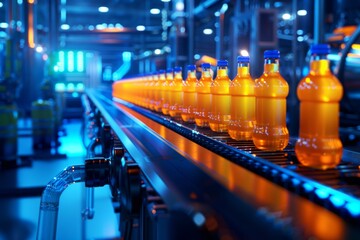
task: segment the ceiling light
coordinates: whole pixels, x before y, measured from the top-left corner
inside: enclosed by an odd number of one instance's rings
[[[213,32],[213,30],[209,28],[207,28],[203,30],[203,33],[206,35],[211,35]]]
[[[154,53],[157,55],[161,54],[161,50],[160,49],[156,49],[155,48]]]
[[[104,6],[102,6],[98,8],[98,11],[104,13],[108,12],[109,10],[109,8]]]
[[[103,24],[97,24],[96,27],[97,30],[102,30],[106,28]]]
[[[1,22],[0,24],[0,28],[8,28],[9,24],[5,22]]]
[[[243,50],[240,50],[240,55],[243,56],[249,56],[249,52],[245,49],[241,49]]]
[[[282,15],[282,19],[285,20],[290,20],[291,19],[291,15],[289,13],[285,13]]]
[[[41,53],[43,52],[43,47],[40,45],[35,48],[36,52]]]
[[[144,31],[145,30],[145,26],[141,25],[138,25],[136,28],[137,31]]]
[[[95,29],[96,28],[92,25],[89,25],[88,29],[91,31]]]
[[[118,28],[123,29],[123,27],[120,23],[116,23],[115,26],[115,28]]]
[[[298,35],[303,35],[304,33],[304,31],[300,29],[298,29],[297,32]]]
[[[69,30],[70,29],[70,25],[68,24],[62,24],[61,27],[62,30]]]
[[[1,1],[0,4],[0,8],[3,7],[3,3]]]
[[[160,14],[160,9],[156,8],[152,8],[151,10],[150,8],[150,13],[155,15]]]
[[[306,16],[307,14],[307,10],[303,10],[305,9],[301,10],[298,10],[297,13],[299,16]]]
[[[176,3],[175,7],[177,11],[183,11],[184,9],[184,2],[180,1],[176,2]]]
[[[163,2],[170,2],[172,0],[160,0]]]

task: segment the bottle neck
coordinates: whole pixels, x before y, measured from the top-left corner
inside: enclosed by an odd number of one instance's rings
[[[249,63],[238,63],[237,75],[240,76],[248,76],[249,74]]]
[[[314,55],[311,57],[310,68],[311,73],[316,74],[325,74],[330,72],[330,65],[329,61],[326,56],[327,55]]]
[[[173,73],[167,73],[166,76],[166,80],[169,81],[173,80]]]
[[[268,58],[264,60],[264,73],[275,73],[279,72],[279,59],[275,58]]]
[[[218,66],[217,69],[217,77],[227,77],[228,75],[227,70],[229,69],[225,66]]]
[[[211,78],[212,77],[211,74],[210,69],[205,68],[205,69],[202,70],[202,77],[205,78]]]
[[[189,70],[187,74],[187,78],[196,78],[196,71],[195,70],[193,71]]]
[[[166,80],[165,74],[160,74],[159,76],[159,80],[163,81]]]
[[[175,72],[174,74],[174,78],[175,80],[179,80],[182,81],[182,73],[180,72]]]

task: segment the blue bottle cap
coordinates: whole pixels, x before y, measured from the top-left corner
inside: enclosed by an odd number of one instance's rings
[[[218,60],[217,62],[217,66],[228,66],[228,61],[226,60]]]
[[[325,55],[330,53],[330,46],[327,44],[315,44],[313,45],[312,45],[310,50],[312,54],[321,54]]]
[[[267,50],[265,51],[264,52],[264,59],[270,58],[274,58],[276,59],[280,58],[280,51],[276,50]]]
[[[165,70],[161,69],[163,70],[159,70],[158,73],[159,74],[164,74],[165,72]]]
[[[169,68],[165,71],[168,73],[172,73],[173,72],[173,68]]]
[[[250,59],[250,57],[248,56],[239,56],[237,57],[237,61],[238,63],[242,62],[249,63]]]
[[[202,68],[210,68],[210,63],[202,63]]]
[[[188,70],[192,71],[196,69],[196,66],[194,65],[188,65],[187,67],[187,71]]]
[[[182,70],[182,68],[180,67],[174,67],[174,71],[177,72],[181,72]]]

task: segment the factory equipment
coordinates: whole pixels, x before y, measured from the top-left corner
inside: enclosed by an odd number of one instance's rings
[[[100,91],[88,90],[87,95],[93,108],[101,114],[102,121],[109,129],[105,138],[99,138],[106,143],[101,150],[109,156],[101,158],[107,160],[107,180],[115,200],[120,204],[120,218],[119,222],[121,235],[128,239],[221,239],[225,237],[231,239],[259,239],[263,238],[282,239],[302,239],[314,237],[321,239],[355,239],[360,237],[359,225],[360,221],[360,191],[358,183],[360,157],[358,153],[345,150],[340,164],[336,169],[319,170],[302,167],[297,161],[294,150],[295,139],[290,139],[290,144],[283,151],[263,151],[256,149],[251,141],[235,141],[226,133],[215,133],[206,128],[199,128],[193,123],[177,122],[167,116],[143,108],[119,99],[113,100],[109,91]],[[94,174],[94,181],[105,179]]]

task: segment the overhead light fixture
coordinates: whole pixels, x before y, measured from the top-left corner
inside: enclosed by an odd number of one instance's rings
[[[150,13],[154,15],[160,14],[160,9],[156,8],[152,8],[151,10],[150,8]]]
[[[160,0],[163,2],[170,2],[172,0]]]
[[[42,53],[44,49],[43,48],[41,45],[39,45],[35,48],[36,52],[41,53]]]
[[[291,18],[291,14],[287,13],[285,13],[282,15],[282,19],[285,20],[290,20]]]
[[[102,24],[98,24],[94,27],[98,30],[103,30],[107,27]]]
[[[0,8],[3,7],[3,3],[1,1],[0,4]]]
[[[1,22],[0,24],[0,28],[8,28],[9,24],[5,22]]]
[[[160,49],[156,49],[155,48],[154,53],[157,55],[161,54],[161,50]]]
[[[177,11],[183,11],[184,9],[184,2],[180,1],[176,2],[176,3],[175,7]]]
[[[137,31],[145,31],[145,26],[141,25],[138,25],[136,28]]]
[[[100,6],[98,9],[99,12],[105,13],[109,11],[109,8],[105,6]]]
[[[69,30],[70,29],[70,25],[68,24],[62,24],[61,27],[62,30]]]
[[[211,35],[213,32],[213,30],[209,28],[207,28],[203,30],[203,33],[206,35]]]
[[[307,10],[301,9],[303,10],[299,10],[297,11],[297,15],[302,16],[306,16],[307,14]]]
[[[249,52],[245,49],[241,49],[240,51],[240,55],[243,56],[249,56]]]

